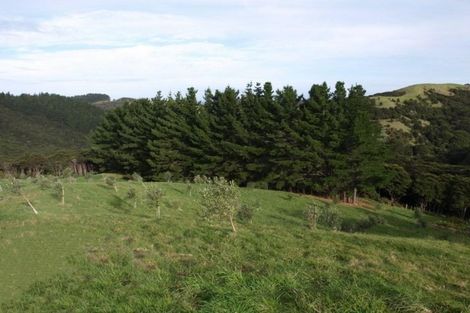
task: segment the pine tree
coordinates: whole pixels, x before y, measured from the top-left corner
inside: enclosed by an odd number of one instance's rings
[[[386,153],[384,141],[381,135],[380,125],[372,119],[373,104],[365,95],[365,90],[360,85],[351,87],[347,100],[348,104],[346,112],[348,119],[345,129],[347,132],[343,140],[342,147],[342,151],[345,161],[341,167],[337,170],[339,178],[343,183],[343,191],[355,194],[356,189],[361,193],[371,195],[376,195],[376,189],[382,187],[387,180],[387,173],[385,169]]]

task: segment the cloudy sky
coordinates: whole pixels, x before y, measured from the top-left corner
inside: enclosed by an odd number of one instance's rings
[[[394,89],[414,83],[429,82],[470,83],[470,1],[464,0],[258,0],[164,0],[160,1],[126,0],[66,0],[2,0],[0,12],[0,90],[15,93],[51,92],[69,95],[97,92],[107,93],[114,98],[125,96],[140,97],[152,97],[159,89],[165,93],[193,86],[201,90],[208,87],[221,88],[227,85],[243,89],[247,82],[270,81],[277,87],[289,84],[306,93],[311,83],[345,81],[348,85],[362,83],[370,93]]]

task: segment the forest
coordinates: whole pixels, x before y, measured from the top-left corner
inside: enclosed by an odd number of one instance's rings
[[[468,218],[470,214],[467,209],[470,202],[470,133],[468,120],[470,116],[470,92],[455,90],[449,97],[428,91],[430,102],[443,103],[440,107],[420,98],[399,103],[392,108],[380,108],[359,84],[346,90],[344,83],[338,82],[332,90],[326,83],[312,86],[307,96],[301,95],[291,85],[275,91],[270,83],[249,84],[243,92],[228,87],[223,90],[206,90],[200,102],[195,88],[189,88],[185,94],[179,93],[165,97],[159,92],[155,98],[134,101],[108,112],[91,137],[92,143],[86,156],[102,171],[129,174],[138,173],[148,180],[167,181],[181,181],[190,180],[197,175],[222,176],[248,187],[291,191],[299,193],[320,195],[347,202],[356,202],[358,195],[400,204],[422,210]],[[410,128],[406,131],[381,127],[380,120],[398,119]]]

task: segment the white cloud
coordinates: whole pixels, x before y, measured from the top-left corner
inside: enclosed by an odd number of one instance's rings
[[[117,11],[103,10],[66,14],[35,20],[20,17],[0,18],[0,54],[0,80],[4,89],[18,92],[49,91],[72,94],[102,90],[114,96],[150,96],[160,88],[165,91],[179,89],[192,85],[201,88],[209,86],[222,87],[228,83],[241,88],[248,81],[274,80],[281,84],[335,78],[342,73],[329,73],[359,59],[364,60],[426,57],[430,58],[449,53],[449,57],[458,55],[468,65],[468,59],[459,47],[468,46],[468,23],[465,16],[442,18],[438,21],[426,19],[393,19],[390,12],[375,10],[364,12],[362,7],[345,6],[345,1],[318,1],[295,0],[290,2],[259,0],[255,1],[237,0],[231,2],[230,7],[216,0],[196,0],[190,4],[211,7],[213,11],[198,11],[199,13],[176,13],[172,11]],[[178,0],[182,7],[188,2]],[[385,62],[381,71],[387,72]],[[453,51],[449,51],[449,47],[458,47]],[[362,81],[358,72],[358,76],[355,81]]]

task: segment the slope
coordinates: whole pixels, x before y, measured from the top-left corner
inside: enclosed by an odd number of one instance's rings
[[[426,227],[418,225],[412,211],[401,208],[364,203],[359,207],[337,205],[336,209],[346,223],[357,223],[372,215],[383,222],[358,232],[333,231],[324,225],[313,231],[308,229],[304,216],[305,208],[312,203],[322,204],[328,201],[289,193],[250,189],[242,189],[242,203],[257,208],[251,222],[239,222],[239,233],[233,237],[228,223],[205,220],[200,217],[199,185],[171,183],[145,183],[117,181],[118,193],[103,182],[104,175],[77,179],[65,179],[66,204],[62,207],[50,188],[43,190],[31,180],[21,181],[24,191],[41,213],[35,217],[21,198],[5,188],[0,205],[0,249],[0,281],[10,282],[0,285],[1,312],[304,312],[469,312],[470,298],[470,242],[468,225],[451,219],[425,215]],[[157,220],[154,211],[146,204],[145,189],[159,187],[165,192],[161,219]],[[137,207],[127,196],[130,189],[137,191]]]
[[[444,95],[448,96],[453,94],[452,89],[463,89],[470,90],[470,86],[466,85],[458,84],[448,83],[446,84],[419,84],[413,85],[406,87],[393,91],[380,93],[372,95],[371,98],[374,99],[379,107],[386,108],[395,107],[398,102],[402,104],[409,100],[420,98],[428,100],[430,105],[439,106],[443,103],[434,103],[427,97],[427,92],[432,91]]]
[[[0,148],[0,162],[7,162],[20,160],[29,155],[39,155],[44,157],[58,150],[79,150],[87,145],[87,135],[100,121],[104,114],[102,110],[78,99],[48,94],[15,96],[2,93],[0,97]]]

